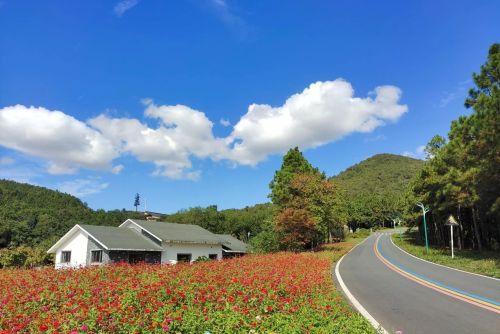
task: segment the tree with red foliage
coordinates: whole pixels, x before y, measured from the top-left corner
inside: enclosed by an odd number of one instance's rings
[[[311,245],[316,233],[316,222],[307,210],[302,208],[284,208],[278,215],[276,221],[276,226],[279,231],[282,232],[282,238],[281,242],[290,250],[294,250],[296,251],[301,250]]]

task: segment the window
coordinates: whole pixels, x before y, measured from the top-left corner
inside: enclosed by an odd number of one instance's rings
[[[178,253],[177,256],[177,261],[180,262],[191,262],[192,255],[191,254],[183,253]]]
[[[91,253],[91,263],[102,263],[102,250],[92,250]]]
[[[71,251],[62,251],[61,254],[61,263],[67,263],[71,262]]]
[[[218,258],[217,254],[209,254],[209,259],[214,260],[216,260]]]

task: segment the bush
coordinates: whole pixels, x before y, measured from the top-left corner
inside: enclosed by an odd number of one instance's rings
[[[251,239],[249,243],[250,245],[251,252],[258,253],[265,253],[276,252],[281,250],[280,239],[278,233],[272,229],[268,229],[261,232],[257,235]]]
[[[26,246],[22,246],[14,248],[8,248],[0,249],[0,268],[17,267],[23,267],[30,268],[38,266],[48,265],[54,263],[53,256],[52,254],[47,254],[44,248],[34,248]]]

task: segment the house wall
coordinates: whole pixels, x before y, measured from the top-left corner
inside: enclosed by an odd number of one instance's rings
[[[73,234],[69,240],[62,244],[56,252],[55,267],[57,268],[74,267],[85,266],[87,263],[87,256],[88,238],[86,234],[79,230]],[[62,251],[71,251],[71,263],[61,263],[61,255]]]
[[[94,250],[102,250],[102,264],[105,264],[110,262],[109,256],[109,252],[106,250],[91,237],[89,235],[86,257],[86,264],[89,265],[91,264],[91,251]]]
[[[208,258],[209,254],[217,254],[217,259],[222,259],[222,245],[213,245],[193,244],[169,243],[165,243],[161,246],[166,250],[162,251],[161,259],[161,263],[177,263],[177,253],[185,253],[192,254],[191,260],[194,261],[201,256],[205,256]]]

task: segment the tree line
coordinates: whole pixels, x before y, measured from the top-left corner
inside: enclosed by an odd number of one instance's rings
[[[487,249],[498,250],[500,239],[500,44],[496,43],[490,47],[487,62],[481,66],[480,72],[472,76],[475,86],[470,89],[464,104],[472,112],[468,115],[462,116],[452,122],[448,137],[434,136],[426,146],[427,160],[422,169],[412,181],[406,199],[409,204],[406,214],[409,221],[415,221],[419,227],[420,234],[423,235],[421,213],[414,203],[418,201],[422,202],[430,208],[428,216],[428,231],[430,244],[447,245],[449,241],[449,228],[444,225],[449,215],[453,215],[459,223],[456,244],[461,248]]]

